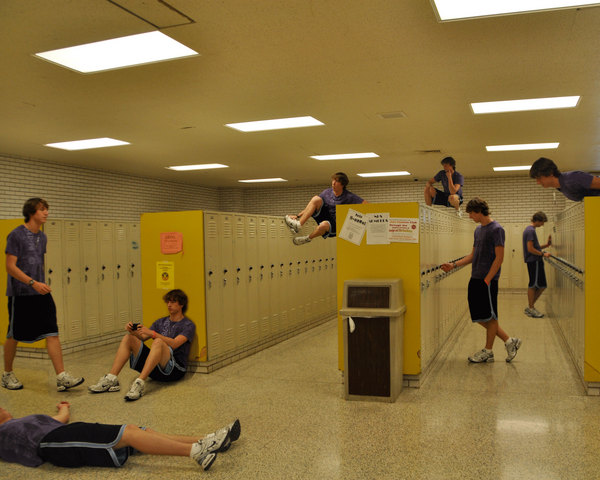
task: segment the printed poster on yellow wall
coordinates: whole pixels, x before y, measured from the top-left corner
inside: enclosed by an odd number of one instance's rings
[[[167,261],[158,261],[156,266],[157,278],[157,289],[163,289],[170,290],[174,289],[175,282],[174,277],[174,263]]]

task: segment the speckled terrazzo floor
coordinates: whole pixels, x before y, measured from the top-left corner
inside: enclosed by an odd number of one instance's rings
[[[54,405],[63,398],[72,402],[72,420],[143,424],[168,433],[196,434],[211,431],[238,416],[242,421],[242,436],[229,452],[219,455],[210,472],[203,472],[188,459],[134,455],[122,469],[66,469],[45,465],[35,469],[0,462],[0,479],[54,479],[139,478],[184,479],[190,478],[317,479],[600,479],[600,398],[587,396],[554,330],[547,319],[532,319],[524,316],[525,296],[506,294],[500,296],[501,323],[510,334],[522,337],[523,345],[512,365],[504,363],[505,351],[499,341],[495,347],[496,363],[470,366],[465,358],[483,345],[483,329],[466,321],[463,329],[420,389],[404,389],[396,403],[348,402],[342,399],[342,377],[337,368],[337,337],[335,320],[209,375],[189,375],[177,385],[167,387],[150,383],[146,396],[136,403],[124,403],[123,392],[92,395],[83,387],[63,394],[55,393],[48,361],[17,359],[15,370],[26,388],[15,392],[0,389],[0,403],[16,416],[38,413],[54,414]],[[67,356],[67,368],[86,377],[85,386],[95,381],[109,368],[115,347]],[[124,390],[136,376],[126,369],[119,377]]]

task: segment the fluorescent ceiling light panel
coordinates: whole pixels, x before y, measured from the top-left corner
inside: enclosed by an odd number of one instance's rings
[[[170,166],[165,168],[177,171],[183,171],[202,170],[211,169],[228,168],[228,166],[222,164],[215,163],[211,164],[200,164],[192,165]]]
[[[555,97],[515,100],[486,102],[472,103],[470,104],[474,114],[480,114],[497,113],[525,111],[553,109],[572,108],[577,106],[580,96],[566,96],[562,97]]]
[[[497,167],[493,167],[494,172],[495,171],[514,171],[529,170],[531,169],[531,165],[525,165],[523,166],[515,166]]]
[[[555,149],[559,147],[559,142],[555,142],[553,143],[540,143],[524,144],[506,145],[486,146],[486,150],[489,152],[506,151],[536,150],[547,149]]]
[[[411,175],[410,172],[406,171],[394,171],[390,172],[383,172],[361,173],[356,174],[361,177],[379,177],[396,176],[400,176]]]
[[[72,151],[99,148],[118,146],[125,145],[129,145],[129,142],[122,141],[106,137],[102,138],[98,138],[74,141],[53,143],[45,144],[45,146]]]
[[[446,21],[469,18],[523,13],[537,11],[573,8],[583,6],[598,5],[598,2],[590,0],[432,0],[434,7],[441,21]]]
[[[34,54],[35,56],[82,73],[90,73],[116,69],[198,55],[198,53],[164,34],[157,31],[117,38]]]
[[[377,158],[380,156],[373,152],[366,152],[364,153],[354,153],[344,154],[322,155],[317,155],[309,157],[318,160],[333,160],[350,159],[373,158]]]
[[[254,179],[238,180],[238,182],[245,183],[257,183],[278,182],[287,182],[287,180],[282,178],[266,178],[262,179]]]
[[[295,117],[258,121],[226,124],[226,126],[239,131],[246,132],[250,132],[271,130],[306,127],[324,125],[322,122],[310,116],[304,116],[302,117]]]

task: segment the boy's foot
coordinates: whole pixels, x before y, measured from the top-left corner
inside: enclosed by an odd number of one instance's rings
[[[307,243],[308,243],[312,240],[308,237],[310,236],[301,236],[293,238],[293,243],[296,245],[301,245]]]
[[[220,452],[225,451],[229,448],[231,443],[229,426],[220,429],[213,433],[208,434],[202,439],[198,440],[197,444],[201,445],[207,452]]]
[[[74,387],[78,386],[84,382],[84,377],[74,377],[65,371],[57,376],[57,391],[61,392]]]
[[[463,214],[461,210],[459,209],[456,210],[456,215],[460,218],[462,218]]]
[[[494,355],[492,350],[488,351],[485,348],[468,357],[469,362],[476,363],[489,363],[494,362]]]
[[[15,374],[11,371],[12,372],[3,373],[1,381],[1,386],[10,390],[15,390],[22,389],[23,385],[17,378]]]
[[[205,439],[214,435],[216,436],[226,434],[228,430],[229,435],[225,439],[225,440],[219,448],[217,452],[223,452],[227,451],[230,447],[232,442],[234,442],[238,440],[241,433],[241,424],[237,418],[234,422],[229,425],[218,430],[214,433],[207,435]]]
[[[524,312],[527,316],[531,316],[531,309],[530,307],[526,307],[524,310]]]
[[[544,317],[544,314],[540,312],[537,309],[533,308],[528,309],[530,310],[529,316],[533,317],[534,318],[540,318]]]
[[[215,460],[217,455],[215,452],[211,452],[207,450],[199,441],[198,443],[193,444],[190,454],[190,457],[200,465],[205,471],[209,469]]]
[[[511,337],[505,344],[505,345],[507,352],[506,362],[511,362],[514,358],[516,356],[517,352],[520,347],[522,343],[521,339]]]
[[[88,390],[93,393],[111,392],[115,392],[120,390],[119,382],[117,377],[113,375],[109,377],[110,374],[107,374],[100,378],[97,384],[89,386]]]
[[[132,383],[132,384],[128,392],[124,397],[126,401],[133,401],[137,400],[143,396],[144,392],[144,381],[138,378]]]
[[[301,230],[301,226],[300,222],[296,219],[291,218],[288,214],[285,217],[285,222],[292,232],[293,233],[297,233]]]

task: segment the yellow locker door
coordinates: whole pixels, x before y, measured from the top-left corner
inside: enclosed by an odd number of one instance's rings
[[[82,283],[81,252],[81,237],[80,222],[72,220],[65,220],[63,224],[63,254],[64,297],[65,329],[68,341],[73,341],[82,339],[85,333],[82,316],[82,296],[83,292]]]
[[[236,346],[236,342],[235,295],[235,276],[233,260],[234,219],[232,214],[222,212],[219,216],[219,227],[221,248],[220,253],[220,286],[222,294],[223,304],[222,310],[223,334],[223,351],[226,353],[235,350]]]
[[[127,225],[121,221],[115,224],[115,280],[117,313],[116,318],[117,323],[122,327],[132,320],[129,292],[128,270],[127,268],[128,256],[127,233]]]
[[[83,284],[83,321],[85,328],[85,333],[86,337],[98,336],[101,332],[100,323],[99,292],[99,268],[98,229],[96,221],[81,221],[82,266],[83,270],[82,274]]]
[[[281,268],[279,258],[279,224],[276,218],[269,217],[268,262],[269,286],[270,310],[270,335],[276,335],[281,332],[281,287],[280,274]]]
[[[256,216],[246,215],[245,220],[246,240],[245,244],[246,252],[246,263],[244,269],[244,279],[246,286],[246,299],[248,323],[248,343],[253,344],[258,342],[260,338],[259,292],[259,286],[258,277],[259,273],[258,256],[258,220]]]
[[[222,295],[222,290],[219,285],[221,281],[219,272],[221,268],[220,263],[220,246],[218,213],[210,212],[204,212],[204,219],[205,279],[206,317],[208,360],[213,360],[223,353],[223,324],[221,320],[223,317],[222,308],[223,304]]]
[[[236,348],[245,346],[249,344],[248,333],[249,328],[248,303],[247,297],[248,293],[246,246],[247,237],[246,230],[246,220],[245,215],[233,215],[234,232],[233,251],[233,258],[234,272],[232,272],[234,279],[234,283],[233,287],[234,293],[234,328],[236,335]]]
[[[267,339],[271,334],[270,318],[271,300],[271,295],[270,291],[271,287],[270,271],[271,273],[269,254],[269,219],[265,216],[257,216],[258,231],[257,236],[257,263],[258,267],[257,276],[259,296],[258,305],[260,322],[259,329],[260,339]]]
[[[65,326],[64,295],[64,287],[62,275],[63,269],[62,239],[63,235],[63,220],[49,220],[44,226],[44,232],[48,239],[45,263],[45,267],[46,283],[52,290],[51,294],[56,305],[57,315],[57,319],[59,334],[62,339],[66,340],[68,336]]]
[[[141,264],[140,235],[140,224],[137,222],[127,223],[128,269],[128,276],[132,318],[134,322],[143,323],[142,302]]]
[[[100,311],[101,319],[100,326],[102,333],[107,333],[121,330],[125,327],[119,320],[116,314],[115,259],[115,235],[113,222],[102,221],[98,222],[99,234],[99,283]]]

